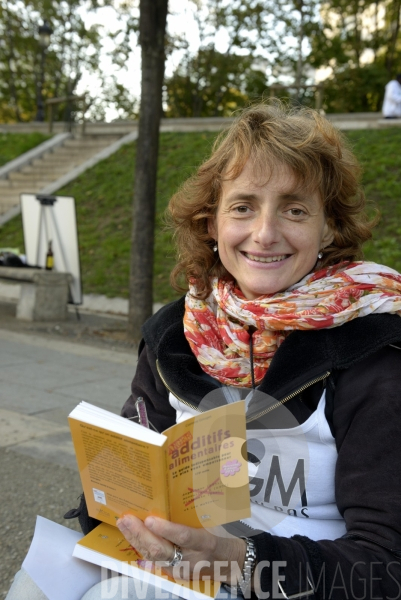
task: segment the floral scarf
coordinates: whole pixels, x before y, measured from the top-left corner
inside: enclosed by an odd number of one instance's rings
[[[195,287],[191,285],[186,297],[184,324],[185,336],[202,369],[223,384],[244,387],[251,387],[250,358],[250,327],[256,329],[252,337],[253,345],[254,377],[256,385],[262,380],[276,351],[291,331],[337,327],[355,318],[375,313],[398,313],[401,317],[401,275],[394,270],[372,262],[341,263],[310,274],[284,292],[261,296],[254,300],[247,300],[234,282],[213,278],[212,283],[212,292],[206,300],[199,300],[194,297]]]

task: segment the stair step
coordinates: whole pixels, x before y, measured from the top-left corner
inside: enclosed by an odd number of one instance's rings
[[[38,182],[26,179],[28,180],[7,180],[9,185],[7,186],[0,186],[0,194],[5,193],[16,193],[20,191],[24,191],[28,188],[33,186],[38,189]]]
[[[21,181],[19,180],[15,182],[14,190],[13,188],[10,193],[33,193],[43,188],[48,186],[53,181],[48,179],[46,180],[31,180]]]
[[[77,161],[86,160],[91,157],[98,153],[96,152],[88,152],[80,150],[81,151],[72,152],[67,149],[61,149],[54,155],[53,159],[56,159],[66,161]]]
[[[32,176],[37,177],[38,174],[53,176],[57,178],[62,175],[69,171],[70,169],[64,165],[55,166],[44,163],[35,167],[28,166],[23,168],[19,173],[23,174],[27,176]]]
[[[4,196],[0,195],[0,205],[18,205],[20,202],[20,197],[19,195],[11,196]]]
[[[12,192],[8,191],[4,193],[2,192],[0,192],[0,201],[7,200],[7,201],[12,198],[18,198],[19,200],[20,193],[19,189],[18,191],[14,191]]]
[[[20,181],[21,181],[40,180],[46,179],[46,177],[39,174],[37,177],[35,172],[31,173],[24,173],[20,171],[16,171],[18,172],[13,172],[9,174],[9,181],[15,182]]]
[[[81,163],[76,157],[69,158],[71,159],[55,156],[50,159],[50,158],[46,160],[36,159],[30,165],[26,167],[33,170],[40,167],[45,165],[51,168],[55,168],[62,167],[66,169],[74,168],[74,167]]]
[[[108,138],[98,138],[90,140],[86,139],[69,139],[64,142],[63,147],[82,147],[95,148],[99,146],[107,146],[113,143],[119,139],[119,137],[111,136]]]
[[[11,191],[13,192],[21,187],[17,181],[13,181],[12,179],[3,179],[1,180],[0,181],[0,193],[4,192],[5,191]]]
[[[10,188],[10,180],[8,179],[0,179],[0,193],[1,191],[1,190]]]
[[[71,169],[41,169],[29,172],[21,171],[14,172],[9,174],[9,181],[12,182],[18,181],[39,180],[46,180],[48,179],[53,180],[57,179],[67,173]]]

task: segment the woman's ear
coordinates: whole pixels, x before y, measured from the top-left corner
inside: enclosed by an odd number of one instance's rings
[[[321,249],[325,248],[331,244],[334,238],[334,233],[331,227],[328,223],[327,220],[324,226],[323,236],[321,242]]]
[[[217,232],[215,224],[215,219],[213,218],[208,218],[207,223],[207,227],[209,235],[217,241]]]

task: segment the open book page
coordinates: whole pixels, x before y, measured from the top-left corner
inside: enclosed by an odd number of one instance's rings
[[[125,539],[116,527],[102,523],[77,543],[74,550],[74,556],[131,577],[143,583],[138,584],[139,597],[146,596],[144,586],[153,585],[160,589],[165,590],[184,598],[208,600],[216,596],[221,585],[212,581],[208,577],[203,580],[201,576],[193,581],[187,581],[169,576],[156,564],[149,562],[142,561],[140,556],[137,552]],[[161,597],[156,594],[156,598]]]

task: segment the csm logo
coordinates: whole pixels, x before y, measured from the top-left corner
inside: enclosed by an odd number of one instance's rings
[[[305,470],[305,459],[299,458],[291,475],[287,468],[285,474],[285,479],[288,485],[285,484],[280,463],[279,455],[272,455],[269,469],[267,461],[264,457],[266,451],[264,445],[257,439],[248,440],[248,461],[258,466],[263,462],[263,469],[264,473],[268,473],[268,478],[258,477],[260,470],[259,468],[255,477],[250,478],[250,495],[258,503],[271,505],[271,498],[273,490],[278,488],[281,499],[280,505],[273,507],[279,511],[283,511],[283,507],[287,508],[286,513],[296,516],[296,509],[288,509],[290,502],[294,506],[302,505],[301,515],[308,518],[306,512],[308,503],[307,502]]]

